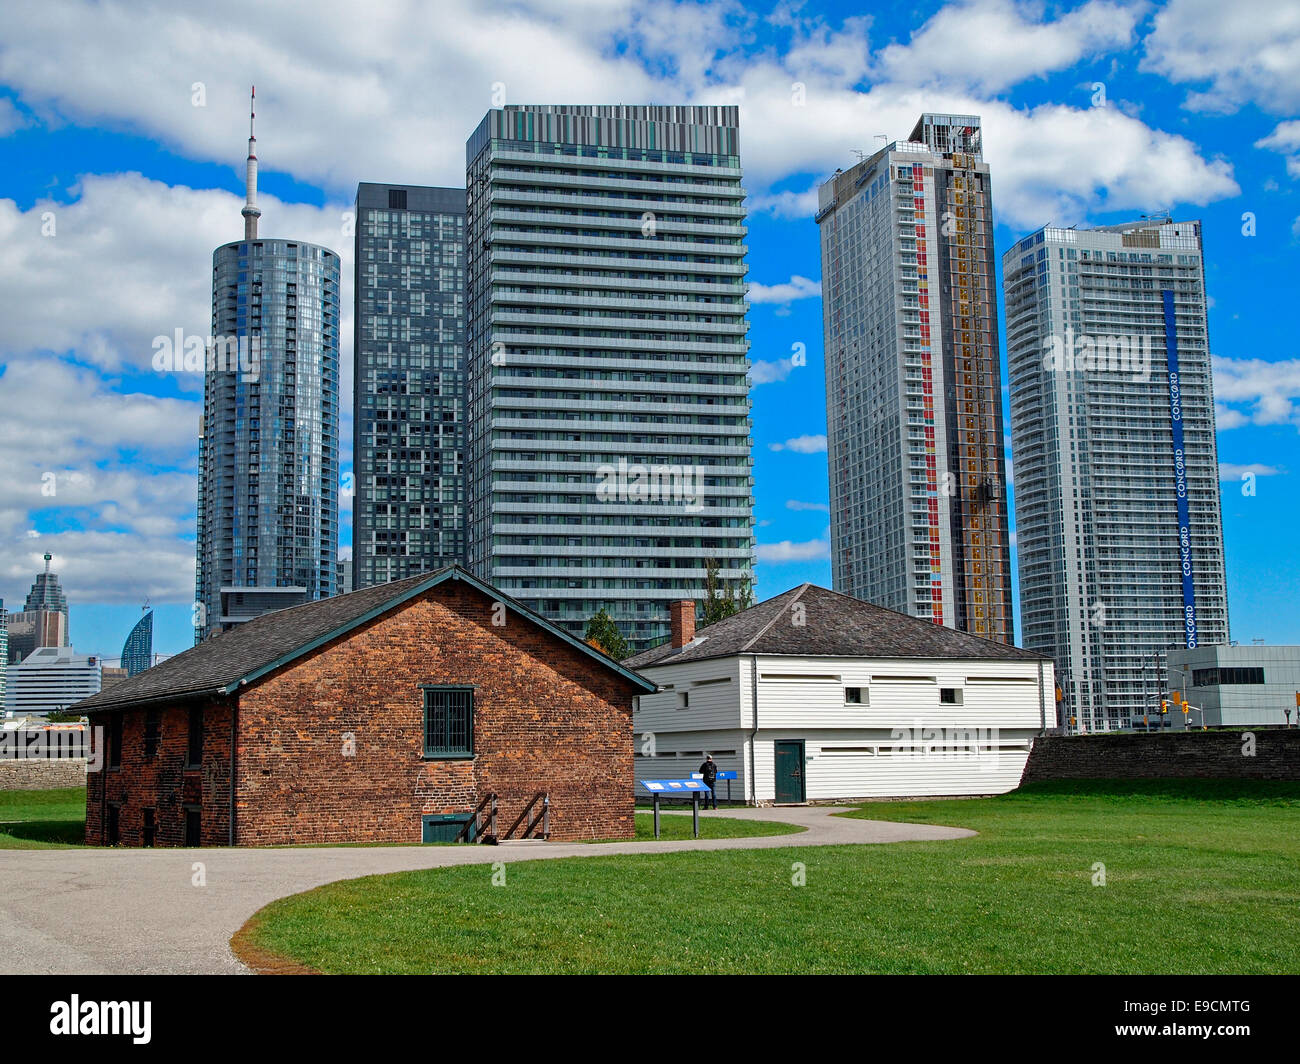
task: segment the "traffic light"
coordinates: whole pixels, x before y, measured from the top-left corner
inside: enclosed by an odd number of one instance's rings
[[[1167,699],[1161,699],[1161,714],[1168,714],[1168,704],[1169,704]]]

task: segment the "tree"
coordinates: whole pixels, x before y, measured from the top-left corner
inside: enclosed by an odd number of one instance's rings
[[[618,662],[629,655],[629,647],[617,625],[603,607],[586,623],[585,642]]]
[[[706,627],[753,606],[752,578],[747,572],[740,581],[725,581],[721,580],[719,564],[713,558],[706,561],[706,595],[703,605],[702,627]]]

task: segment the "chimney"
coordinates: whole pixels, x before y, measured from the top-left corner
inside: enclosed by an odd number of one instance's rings
[[[695,635],[695,625],[696,603],[691,600],[682,600],[670,603],[671,644],[675,648],[683,647],[692,641]]]

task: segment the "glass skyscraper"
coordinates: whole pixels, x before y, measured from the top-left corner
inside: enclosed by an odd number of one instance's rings
[[[354,491],[352,526],[354,588],[361,589],[464,561],[464,376],[465,194],[463,189],[362,183],[357,187],[355,253]]]
[[[148,669],[152,665],[153,643],[153,611],[146,609],[143,615],[130,632],[124,644],[121,656],[121,667],[125,669],[128,678]]]
[[[820,186],[819,195],[831,520],[832,576],[836,591],[1000,642],[1013,642],[1009,539],[989,169],[983,160],[979,117],[924,114],[906,142],[891,143]]]
[[[1086,730],[1116,728],[1157,710],[1164,656],[1169,648],[1227,642],[1229,634],[1213,396],[1200,222],[1158,219],[1087,229],[1045,227],[1022,240],[1003,255],[1023,646],[1053,656],[1062,696],[1060,724]]]
[[[257,237],[255,140],[250,136],[245,239],[218,247],[213,256],[213,342],[208,351],[201,433],[197,543],[198,567],[196,638],[200,640],[262,613],[335,594],[338,537],[339,445],[339,256],[333,251],[310,243]]]
[[[606,607],[635,651],[668,637],[670,602],[702,598],[708,566],[715,561],[724,585],[752,579],[753,539],[745,226],[736,107],[616,106],[512,106],[490,111],[467,143],[468,559],[473,572],[580,636],[590,615]]]

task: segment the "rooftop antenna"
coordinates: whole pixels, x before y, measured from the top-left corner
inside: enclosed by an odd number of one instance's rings
[[[248,154],[246,162],[246,202],[241,211],[245,221],[245,230],[244,239],[249,242],[258,238],[258,222],[261,212],[256,204],[257,194],[257,168],[256,141],[254,133],[255,107],[255,86],[251,86],[250,96],[250,133],[248,143]]]
[[[864,161],[866,156],[864,151],[857,149],[851,149],[851,152],[857,156],[859,162]]]

